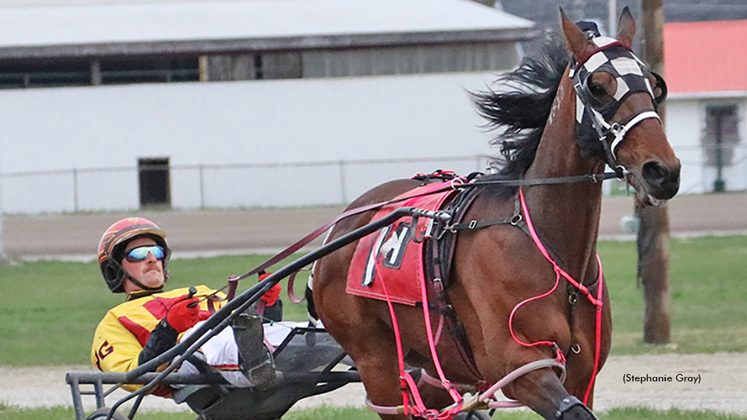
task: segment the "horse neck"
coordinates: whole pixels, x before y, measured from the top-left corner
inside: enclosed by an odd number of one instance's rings
[[[593,252],[598,234],[602,192],[601,183],[574,183],[531,187],[524,190],[529,211],[537,233],[548,248],[552,250],[569,273],[582,280]],[[525,178],[540,178],[574,176],[601,172],[604,166],[599,160],[581,156],[575,133],[575,103],[576,97],[566,70],[560,85],[533,163],[526,172]]]

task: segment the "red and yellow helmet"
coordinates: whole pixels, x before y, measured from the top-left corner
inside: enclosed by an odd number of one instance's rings
[[[132,217],[120,220],[111,225],[104,233],[99,241],[98,252],[98,261],[100,269],[107,285],[113,293],[120,293],[124,291],[123,286],[126,274],[121,267],[121,260],[123,256],[124,245],[133,238],[145,235],[153,238],[159,246],[164,247],[165,255],[163,262],[164,275],[168,278],[168,273],[166,269],[166,265],[171,252],[166,241],[166,233],[154,223],[147,219],[138,217]]]

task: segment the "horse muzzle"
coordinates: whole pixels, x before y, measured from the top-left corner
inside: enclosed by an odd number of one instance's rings
[[[681,164],[677,158],[673,164],[666,164],[656,161],[650,161],[646,163],[638,170],[633,169],[628,173],[627,182],[636,189],[636,200],[644,205],[657,207],[665,205],[669,200],[676,195],[679,189],[680,181],[680,174]]]

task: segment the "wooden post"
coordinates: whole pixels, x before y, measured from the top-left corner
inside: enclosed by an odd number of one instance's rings
[[[647,207],[635,209],[640,219],[640,227],[638,233],[638,276],[643,285],[645,306],[644,321],[644,342],[654,344],[664,344],[670,342],[670,302],[668,264],[669,258],[669,222],[667,207]],[[664,13],[663,0],[642,0],[643,27],[645,50],[645,58],[652,70],[660,74],[664,74],[663,40]],[[665,117],[665,110],[663,106],[658,109],[663,124]]]
[[[5,251],[5,246],[3,224],[3,220],[2,197],[2,188],[1,186],[4,178],[0,178],[0,264],[8,262],[8,257]]]
[[[617,32],[617,0],[608,0],[608,35],[613,38]]]

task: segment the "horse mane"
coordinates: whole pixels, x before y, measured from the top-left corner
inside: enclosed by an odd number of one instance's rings
[[[500,168],[496,177],[514,179],[520,178],[532,163],[562,77],[571,57],[559,35],[555,34],[546,34],[535,47],[533,52],[525,57],[517,69],[499,76],[494,85],[497,89],[473,93],[472,97],[479,114],[487,120],[486,127],[491,131],[499,131],[497,137],[490,141],[491,145],[498,145],[504,158],[495,158],[490,163],[490,167]]]

